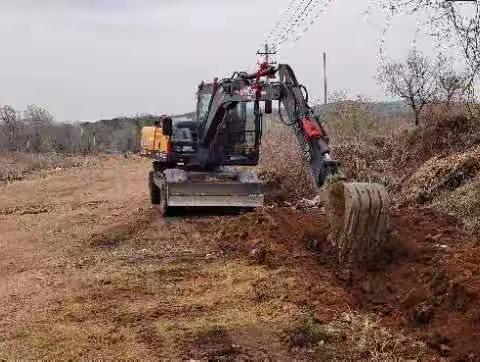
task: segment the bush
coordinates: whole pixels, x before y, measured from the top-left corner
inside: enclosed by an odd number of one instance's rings
[[[466,231],[471,234],[480,234],[480,177],[477,176],[474,180],[460,187],[452,192],[444,192],[435,200],[434,200],[432,205],[436,208],[453,215],[460,219]]]
[[[60,169],[76,167],[87,165],[93,165],[95,161],[89,158],[68,156],[57,154],[38,154],[16,153],[0,153],[0,182],[9,182],[21,180],[31,173],[42,170],[55,169],[60,168]]]
[[[442,192],[455,190],[477,175],[480,170],[480,147],[477,146],[467,151],[458,152],[445,157],[439,156],[435,156],[423,164],[412,176],[406,184],[406,191],[408,199],[421,203],[430,202]]]
[[[303,198],[312,198],[315,194],[315,190],[309,166],[303,158],[297,139],[292,129],[276,120],[271,120],[275,126],[266,128],[262,145],[260,162],[258,167],[260,177],[266,182],[268,190],[267,198],[271,201],[291,201]]]

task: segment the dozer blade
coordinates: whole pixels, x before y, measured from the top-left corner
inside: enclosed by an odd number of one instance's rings
[[[263,190],[263,184],[258,180],[254,174],[234,172],[216,173],[194,172],[184,172],[178,177],[179,172],[175,171],[175,176],[166,172],[167,196],[167,203],[168,207],[228,207],[251,208],[263,206],[264,199]]]
[[[327,190],[328,204],[327,211],[332,231],[332,242],[337,250],[339,263],[348,266],[356,262],[364,262],[369,263],[386,241],[388,232],[389,215],[388,214],[390,202],[385,187],[379,184],[365,183],[348,183],[340,181],[330,185]]]

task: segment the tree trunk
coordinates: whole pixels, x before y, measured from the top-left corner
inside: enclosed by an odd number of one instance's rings
[[[420,112],[416,110],[414,113],[415,113],[415,126],[418,127],[420,123]]]

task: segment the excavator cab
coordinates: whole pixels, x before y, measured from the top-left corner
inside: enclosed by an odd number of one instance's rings
[[[233,102],[225,113],[221,124],[219,124],[217,134],[214,140],[208,145],[209,151],[212,151],[208,162],[218,167],[225,166],[257,166],[259,159],[259,151],[262,135],[262,115],[258,108],[253,101]],[[197,96],[197,106],[196,119],[198,126],[206,122],[209,114],[209,110],[212,103],[215,90],[218,85],[216,82],[212,83],[206,83],[202,82],[199,88]]]
[[[238,166],[257,166],[259,159],[259,148],[261,141],[262,128],[261,115],[256,115],[254,111],[254,105],[250,102],[239,102],[235,107],[228,111],[225,117],[224,123],[219,130],[218,138],[218,142],[221,146],[222,158],[219,162],[222,166],[227,166],[231,165]]]

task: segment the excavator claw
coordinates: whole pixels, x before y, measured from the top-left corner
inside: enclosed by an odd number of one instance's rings
[[[389,218],[388,212],[390,203],[388,195],[383,185],[371,183],[348,183],[341,180],[330,184],[327,188],[328,205],[327,210],[331,227],[331,240],[338,254],[338,260],[340,264],[349,267],[354,263],[359,262],[369,263],[376,255],[387,239]]]

